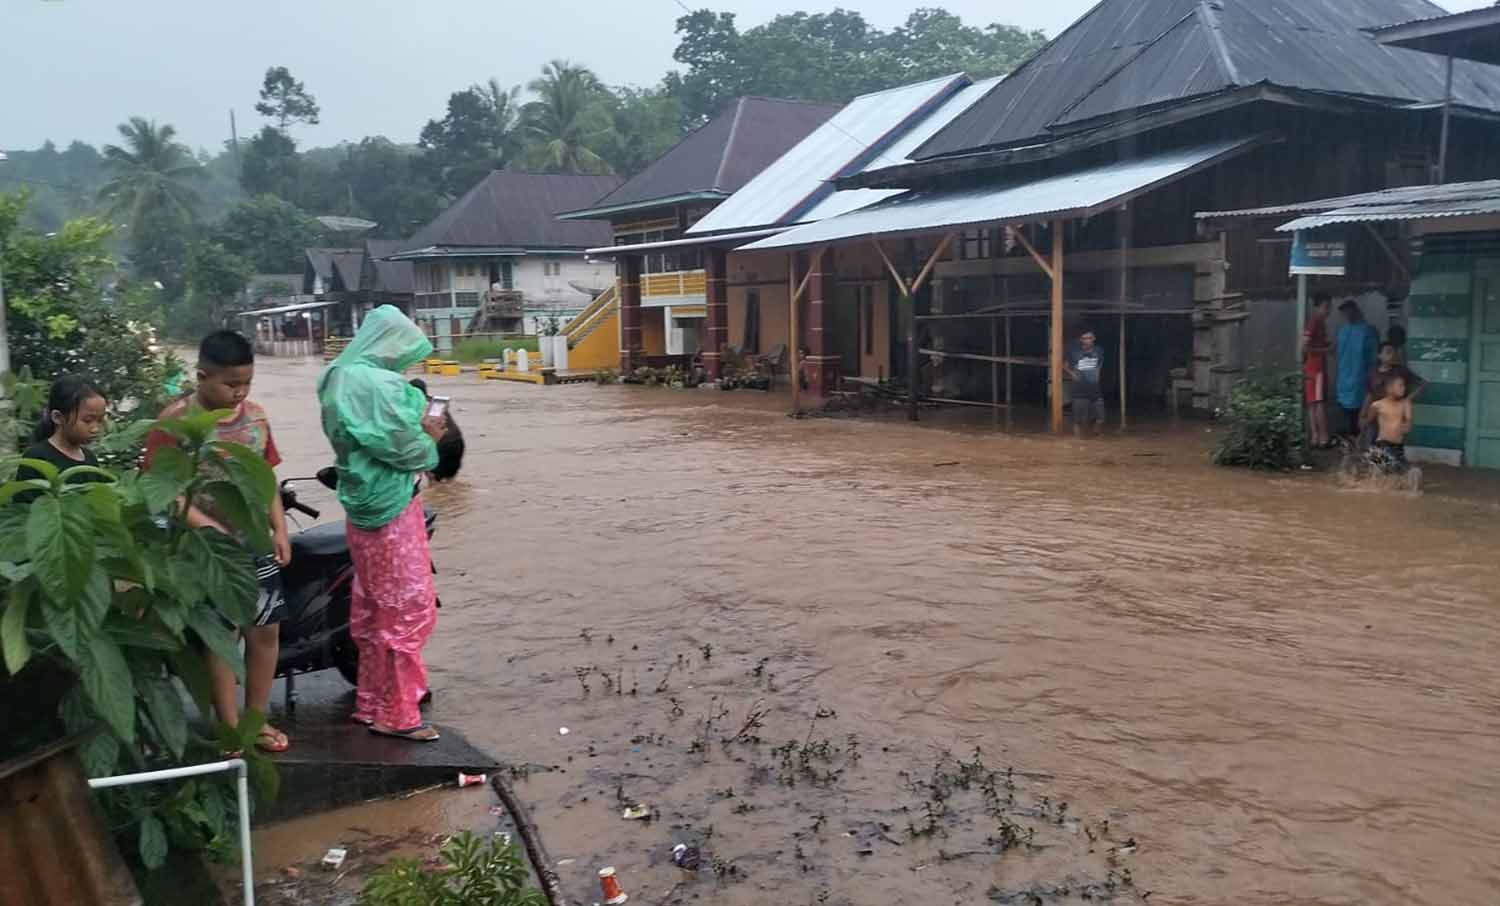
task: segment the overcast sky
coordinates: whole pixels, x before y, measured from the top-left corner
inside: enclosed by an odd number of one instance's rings
[[[296,133],[305,147],[377,135],[410,143],[427,119],[441,116],[449,93],[493,76],[508,85],[529,81],[546,61],[560,57],[588,64],[609,84],[653,84],[673,65],[674,24],[684,7],[674,0],[325,0],[0,0],[0,29],[5,49],[0,61],[0,148],[34,148],[49,138],[61,145],[76,137],[97,144],[115,139],[114,125],[135,114],[175,124],[184,142],[215,149],[228,137],[228,109],[235,108],[242,137],[262,124],[252,108],[266,67],[285,64],[314,93],[322,107],[322,123]],[[1095,0],[842,0],[882,29],[900,23],[915,6],[942,5],[974,25],[998,21],[1055,34],[1092,6]],[[740,0],[711,4],[715,9],[737,12],[742,30],[790,10],[825,11],[838,4],[792,0]],[[1454,11],[1487,5],[1491,0],[1447,0]],[[689,8],[703,6],[703,0],[683,0]]]

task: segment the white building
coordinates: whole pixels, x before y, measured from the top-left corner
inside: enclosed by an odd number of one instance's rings
[[[546,332],[553,318],[560,325],[581,311],[615,280],[613,262],[588,259],[584,250],[609,243],[611,235],[608,223],[557,221],[557,213],[582,207],[620,184],[618,177],[571,174],[534,174],[496,170],[405,243],[390,259],[414,263],[413,318],[430,333],[438,350],[451,349],[454,341],[468,335],[530,334]]]

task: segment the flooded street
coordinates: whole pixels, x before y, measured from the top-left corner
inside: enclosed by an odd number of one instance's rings
[[[614,864],[633,902],[659,903],[684,877],[669,861],[673,842],[701,844],[705,869],[676,895],[720,904],[1020,902],[1046,884],[1046,902],[1080,902],[1083,895],[1154,904],[1480,904],[1500,898],[1500,532],[1496,505],[1445,493],[1438,478],[1424,497],[1338,491],[1328,476],[1272,477],[1210,468],[1203,426],[1086,443],[890,421],[787,419],[778,401],[758,394],[584,386],[540,387],[433,378],[434,391],[451,395],[469,447],[461,480],[428,495],[440,516],[433,548],[444,609],[427,655],[438,702],[431,716],[509,762],[560,768],[515,781],[544,834],[570,894],[596,897],[595,869]],[[254,395],[270,412],[288,476],[327,464],[312,388],[316,364],[262,360]],[[942,781],[979,749],[986,773],[1016,771],[995,808],[980,790]],[[1006,851],[987,841],[1011,820],[1034,837]],[[653,823],[620,820],[621,799],[660,811]],[[280,847],[275,827],[257,845]],[[307,500],[336,510],[322,491]]]

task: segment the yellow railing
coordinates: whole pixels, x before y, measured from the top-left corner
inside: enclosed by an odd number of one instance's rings
[[[571,342],[579,339],[581,334],[586,331],[612,310],[616,300],[616,286],[611,286],[598,296],[581,312],[565,325],[563,332]]]
[[[667,296],[680,297],[703,296],[706,292],[706,276],[703,270],[643,275],[642,280],[642,297],[646,298]]]

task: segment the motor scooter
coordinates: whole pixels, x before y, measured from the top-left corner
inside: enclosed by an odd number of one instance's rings
[[[350,605],[354,572],[343,520],[302,530],[291,536],[292,560],[282,573],[287,610],[280,629],[280,648],[275,676],[286,678],[284,703],[287,713],[294,713],[297,699],[296,676],[335,668],[350,685],[358,684],[358,652],[350,635]],[[321,517],[320,511],[299,501],[293,485],[316,481],[333,490],[337,485],[337,472],[328,466],[311,478],[287,478],[280,483],[281,504],[288,513],[299,513],[315,520]],[[432,536],[436,519],[433,509],[423,507],[428,538]]]

